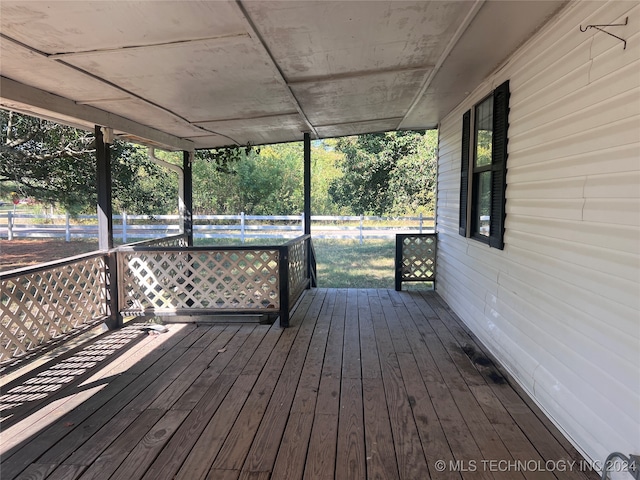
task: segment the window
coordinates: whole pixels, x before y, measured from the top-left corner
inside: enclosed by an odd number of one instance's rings
[[[509,81],[501,85],[489,96],[463,115],[459,233],[486,243],[495,248],[504,249],[505,194],[506,186],[507,137],[509,105]]]

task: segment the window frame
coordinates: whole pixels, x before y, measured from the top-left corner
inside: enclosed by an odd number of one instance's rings
[[[493,248],[504,249],[504,237],[506,214],[506,186],[509,100],[510,94],[508,80],[477,103],[463,115],[461,166],[459,234],[486,244]],[[492,142],[491,163],[487,165],[476,166],[478,133],[476,114],[478,107],[489,99],[493,98]],[[480,234],[478,210],[478,200],[479,180],[481,173],[490,172],[491,194],[489,236]]]

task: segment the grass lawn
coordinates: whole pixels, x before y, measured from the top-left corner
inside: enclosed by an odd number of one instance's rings
[[[366,239],[361,246],[358,241],[346,240],[318,239],[313,241],[317,257],[318,285],[322,287],[347,288],[394,288],[394,268],[395,240]]]

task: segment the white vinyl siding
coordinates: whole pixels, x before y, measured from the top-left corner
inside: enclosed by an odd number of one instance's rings
[[[637,2],[576,2],[571,2],[440,123],[437,212],[438,246],[438,291],[588,459],[602,462],[611,451],[640,454],[640,6]],[[505,250],[497,250],[458,235],[462,114],[507,79],[511,90],[508,139]],[[621,23],[628,15],[629,25],[609,30],[627,40],[626,51],[620,41],[594,29],[581,33],[579,25]]]

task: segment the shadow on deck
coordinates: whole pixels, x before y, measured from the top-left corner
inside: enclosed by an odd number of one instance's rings
[[[4,390],[0,473],[3,480],[18,478],[65,479],[297,479],[385,478],[420,479],[436,478],[573,479],[598,478],[572,446],[507,375],[434,292],[316,289],[307,291],[293,313],[288,330],[275,325],[170,325],[167,334],[143,335],[138,325],[112,332],[60,362],[9,385],[21,397],[7,402],[9,391]],[[88,358],[107,351],[114,357]]]

